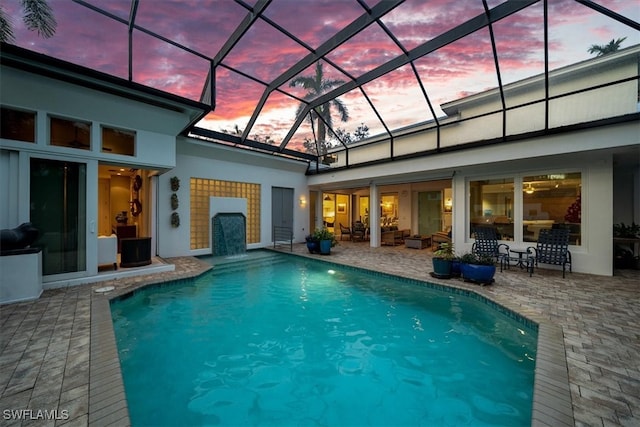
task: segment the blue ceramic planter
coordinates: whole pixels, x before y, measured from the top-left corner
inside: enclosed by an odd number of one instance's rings
[[[320,251],[320,242],[315,240],[307,240],[306,244],[309,251],[309,253],[319,253]]]
[[[463,263],[460,267],[461,267],[461,273],[464,280],[482,284],[487,284],[492,283],[495,274],[496,268],[495,266],[484,265],[468,264]]]
[[[332,242],[331,240],[321,240],[319,244],[320,244],[320,254],[322,254],[326,255],[330,254]]]
[[[451,277],[452,261],[447,259],[433,258],[432,263],[433,261],[433,270],[434,268],[433,276],[439,278],[447,279]]]

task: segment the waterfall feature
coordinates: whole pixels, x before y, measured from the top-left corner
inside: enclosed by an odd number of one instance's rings
[[[244,254],[246,251],[246,219],[244,215],[240,213],[219,213],[212,218],[212,228],[213,256],[223,256]]]

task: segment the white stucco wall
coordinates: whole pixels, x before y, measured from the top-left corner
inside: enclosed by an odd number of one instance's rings
[[[153,170],[166,170],[175,166],[176,136],[191,121],[190,112],[175,108],[171,102],[163,104],[166,108],[100,91],[12,68],[3,65],[0,71],[0,103],[5,107],[29,111],[36,113],[36,134],[34,143],[0,139],[0,174],[3,184],[0,188],[0,204],[4,205],[0,213],[0,228],[12,228],[23,222],[29,221],[30,213],[29,204],[30,158],[43,158],[81,163],[86,165],[86,271],[78,272],[43,278],[45,282],[97,275],[98,169],[99,163],[121,165],[125,167]],[[87,150],[49,145],[49,120],[51,116],[91,123],[91,148]],[[136,132],[135,154],[131,157],[101,151],[101,131],[102,125]]]
[[[304,236],[308,233],[309,199],[305,176],[306,164],[295,161],[246,150],[239,151],[232,148],[207,143],[187,138],[178,138],[177,167],[159,177],[158,233],[159,237],[158,248],[160,256],[167,257],[211,254],[211,248],[195,250],[190,250],[190,197],[189,184],[191,177],[261,184],[260,203],[260,242],[246,245],[249,250],[271,245],[271,187],[293,188],[294,192],[293,206],[294,210],[294,240],[298,242],[304,241]],[[169,200],[171,194],[170,179],[175,175],[182,181],[178,194],[180,202],[178,211],[181,221],[180,227],[175,228],[170,225],[171,210]],[[299,202],[301,195],[308,202],[302,207]]]
[[[93,159],[113,163],[165,169],[175,167],[175,136],[188,122],[186,117],[179,113],[123,98],[7,67],[2,67],[1,73],[2,91],[0,91],[0,102],[5,106],[37,112],[36,137],[36,144],[4,140],[0,140],[0,147],[33,152],[39,152],[85,159]],[[92,146],[90,150],[83,150],[48,145],[49,139],[49,115],[67,119],[91,122],[92,126],[91,142]],[[136,131],[136,147],[134,156],[128,156],[101,152],[101,129],[102,125]]]
[[[510,176],[517,179],[530,174],[535,174],[569,172],[580,172],[582,179],[582,233],[580,246],[570,246],[572,257],[573,271],[592,274],[609,275],[613,273],[612,241],[613,199],[613,167],[611,154],[591,153],[578,154],[541,159],[536,161],[520,160],[510,162],[493,169],[486,167],[482,170],[472,169],[458,173],[453,179],[454,193],[454,221],[453,240],[456,251],[461,253],[471,250],[473,240],[469,238],[468,195],[468,181]],[[514,210],[515,226],[519,226],[518,219],[522,218],[521,204],[522,196],[516,192],[514,199]],[[512,249],[523,249],[536,244],[532,242],[522,242],[517,240],[506,242]],[[554,266],[542,265],[543,268],[555,268]]]
[[[574,271],[604,275],[613,274],[612,253],[613,194],[618,191],[613,184],[613,148],[626,149],[640,145],[640,122],[630,122],[617,125],[531,139],[526,141],[507,143],[484,147],[367,167],[336,171],[308,177],[311,188],[352,188],[373,183],[380,186],[402,182],[425,181],[452,177],[454,200],[453,223],[453,238],[457,251],[463,252],[471,248],[472,241],[467,238],[467,193],[466,182],[470,179],[485,179],[495,176],[521,176],[533,173],[580,171],[582,175],[583,242],[579,247],[571,247]],[[514,200],[515,217],[522,217],[517,193]],[[519,248],[532,245],[522,241],[509,244]],[[624,193],[632,196],[627,188]]]

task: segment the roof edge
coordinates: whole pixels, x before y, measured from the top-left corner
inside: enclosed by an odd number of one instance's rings
[[[102,72],[10,44],[2,42],[0,46],[0,64],[54,79],[96,90],[173,111],[189,115],[189,121],[182,131],[189,128],[206,116],[212,110],[209,105],[160,90]]]

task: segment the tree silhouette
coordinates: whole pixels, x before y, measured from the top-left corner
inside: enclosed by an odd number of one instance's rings
[[[619,50],[621,44],[626,40],[626,36],[618,39],[617,40],[613,39],[606,45],[596,45],[594,44],[589,47],[588,53],[592,54],[596,54],[596,56],[600,56],[615,52]]]
[[[339,127],[332,132],[333,138],[344,143],[348,145],[361,140],[369,136],[369,129],[367,125],[362,123],[354,131],[353,135],[345,130]]]
[[[339,113],[341,121],[346,122],[349,118],[348,109],[341,100],[334,99],[313,109],[309,115],[312,128],[317,121],[318,156],[325,155],[328,147],[327,132],[327,126],[331,128],[333,122],[331,112],[333,106]],[[322,63],[319,60],[316,64],[314,76],[300,76],[293,79],[289,84],[290,87],[300,87],[309,90],[303,99],[308,100],[312,100],[336,87],[345,83],[344,81],[335,79],[324,79]],[[296,112],[297,117],[301,114],[307,104],[300,104]],[[309,151],[310,143],[305,145]]]
[[[52,10],[47,0],[22,0],[23,16],[23,20],[27,28],[32,31],[36,31],[42,38],[50,38],[55,34],[57,23]],[[13,43],[15,40],[11,21],[0,4],[0,41]]]

